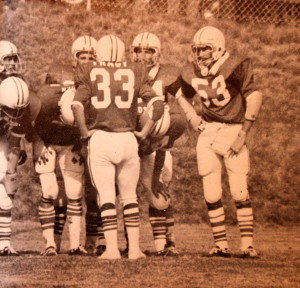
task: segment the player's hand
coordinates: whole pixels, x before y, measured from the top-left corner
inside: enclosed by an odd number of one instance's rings
[[[141,132],[143,131],[134,131],[134,135],[135,135],[139,143],[146,139],[146,135],[143,133]]]
[[[163,184],[163,183],[159,181],[156,181],[152,183],[152,188],[151,186],[152,192],[156,198],[159,198],[159,195],[162,195],[166,201],[170,198],[169,193],[167,186]]]
[[[193,117],[189,120],[189,122],[194,131],[200,132],[200,133],[204,131],[206,127],[206,123],[208,123],[201,118],[203,117],[197,116]]]
[[[229,158],[237,155],[245,144],[246,142],[246,137],[247,135],[245,131],[241,130],[240,131],[237,137],[233,143],[232,144],[228,152],[228,156]]]

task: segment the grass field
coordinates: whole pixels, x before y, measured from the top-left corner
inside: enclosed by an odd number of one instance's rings
[[[230,258],[211,258],[206,255],[212,244],[210,227],[205,224],[193,225],[182,224],[176,226],[177,245],[181,253],[180,257],[148,257],[144,259],[134,261],[126,259],[112,261],[100,260],[95,256],[68,256],[67,228],[65,231],[62,246],[62,253],[56,257],[48,257],[38,256],[43,247],[40,225],[38,222],[14,222],[12,242],[15,248],[21,250],[21,257],[0,257],[0,287],[39,287],[43,288],[54,287],[64,287],[139,288],[151,287],[176,288],[224,288],[230,287],[245,288],[249,287],[262,288],[282,287],[291,288],[300,287],[299,281],[300,257],[300,237],[299,226],[284,227],[273,225],[255,227],[256,235],[255,242],[260,254],[260,259],[241,259],[239,253],[239,240],[237,228],[232,226],[228,227],[228,236],[231,250],[234,255]],[[153,250],[150,225],[142,222],[141,231],[141,246],[143,250]],[[119,240],[121,249],[125,244],[123,234],[119,230]]]

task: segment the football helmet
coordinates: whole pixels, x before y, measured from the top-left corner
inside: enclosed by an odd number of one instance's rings
[[[63,123],[67,125],[74,126],[75,122],[75,121],[72,109],[71,108],[72,103],[74,99],[75,93],[75,89],[67,89],[62,95],[60,100],[58,104],[60,107],[60,114],[61,112],[60,118]]]
[[[9,76],[13,74],[20,74],[22,71],[21,63],[20,59],[18,55],[18,51],[16,47],[13,43],[10,42],[5,40],[1,40],[0,43],[0,73],[4,73],[5,75]]]
[[[72,50],[72,54],[75,65],[73,66],[77,66],[77,65],[80,60],[79,58],[81,53],[88,53],[88,56],[85,57],[85,59],[82,59],[82,63],[86,63],[90,61],[95,61],[96,55],[96,49],[97,43],[96,39],[90,36],[80,36],[73,42],[71,50]]]
[[[169,107],[166,103],[164,106],[164,112],[161,118],[158,120],[156,122],[151,130],[148,135],[155,138],[159,138],[164,136],[167,132],[170,126],[170,118]],[[139,117],[138,126],[138,130],[142,130],[142,129],[150,117],[152,119],[153,107],[151,104],[146,105],[143,101],[139,101],[138,106],[138,113]]]
[[[22,79],[17,77],[11,76],[2,81],[0,88],[0,115],[1,119],[4,119],[14,121],[18,119],[24,115],[25,109],[29,103],[29,90],[27,85]]]
[[[196,66],[204,75],[206,70],[207,74],[210,66],[224,55],[225,51],[225,38],[223,33],[218,29],[211,26],[207,26],[197,31],[193,38],[192,45],[191,44],[193,61]]]
[[[120,62],[124,61],[125,46],[122,40],[116,36],[114,35],[111,34],[104,36],[98,41],[96,51],[97,60],[100,62]]]
[[[161,51],[161,43],[159,39],[155,34],[147,32],[145,32],[137,35],[134,39],[130,49],[131,56],[131,60],[134,62],[141,62],[146,63],[148,67],[149,67],[153,66],[159,62],[160,55]]]

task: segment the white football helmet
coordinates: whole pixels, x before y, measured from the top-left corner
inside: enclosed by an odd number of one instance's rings
[[[164,112],[162,116],[159,120],[157,120],[150,132],[148,136],[154,137],[155,138],[159,138],[164,136],[167,132],[170,126],[170,118],[169,107],[166,103],[164,106]],[[141,130],[144,126],[149,118],[152,118],[153,108],[152,104],[148,105],[144,104],[144,102],[140,102],[139,104],[138,102],[138,110],[139,118],[138,129]]]
[[[191,46],[192,50],[192,55],[194,64],[201,70],[206,69],[219,59],[224,55],[225,51],[225,38],[223,33],[218,29],[214,27],[210,26],[206,26],[197,31],[193,38],[193,41]]]
[[[0,73],[4,73],[5,75],[9,76],[12,74],[19,74],[22,72],[20,59],[18,55],[18,51],[15,45],[14,44],[10,42],[5,40],[1,40],[0,43]]]
[[[63,123],[67,125],[73,126],[75,125],[75,121],[72,109],[71,108],[72,103],[74,99],[75,93],[75,89],[67,89],[62,95],[60,100],[58,104],[60,107],[60,111],[61,113],[60,118]]]
[[[141,62],[146,63],[148,67],[149,67],[153,66],[159,62],[159,60],[161,52],[161,43],[159,39],[155,34],[147,32],[145,32],[138,34],[134,39],[130,49],[131,57],[131,61],[136,62]]]
[[[89,58],[86,59],[86,61],[95,61],[96,57],[96,49],[97,43],[96,39],[90,36],[80,36],[73,42],[72,47],[72,53],[73,59],[75,63],[75,66],[77,66],[79,60],[78,58],[80,55],[80,53],[87,53],[89,54]]]
[[[104,36],[98,41],[97,46],[96,52],[97,60],[100,62],[120,62],[124,61],[125,46],[122,40],[116,36],[111,34]]]
[[[17,77],[11,76],[2,81],[0,88],[0,105],[1,117],[7,117],[11,120],[15,120],[21,117],[24,113],[25,109],[29,103],[29,90],[27,85],[22,79]]]

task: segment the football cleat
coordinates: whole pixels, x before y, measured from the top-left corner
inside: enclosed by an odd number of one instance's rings
[[[99,245],[94,249],[93,253],[94,255],[101,256],[104,252],[106,249],[106,245]]]
[[[86,255],[89,253],[81,246],[80,246],[77,248],[71,249],[68,253],[69,256],[80,255]]]
[[[1,251],[0,249],[0,256],[19,256],[19,253],[12,248],[11,246],[6,246],[8,247],[4,247]]]
[[[251,246],[250,245],[247,249],[242,251],[243,254],[242,255],[243,258],[258,258],[258,254],[256,250]]]
[[[210,256],[213,257],[223,257],[227,258],[231,257],[230,250],[227,248],[223,248],[222,250],[219,246],[215,246],[217,247],[212,248],[209,253]]]
[[[41,256],[57,256],[58,254],[56,248],[52,246],[47,247],[44,251],[41,252]]]
[[[180,255],[179,251],[175,248],[175,246],[166,247],[165,245],[165,248],[162,250],[158,251],[154,253],[154,256],[166,256],[175,257]]]

